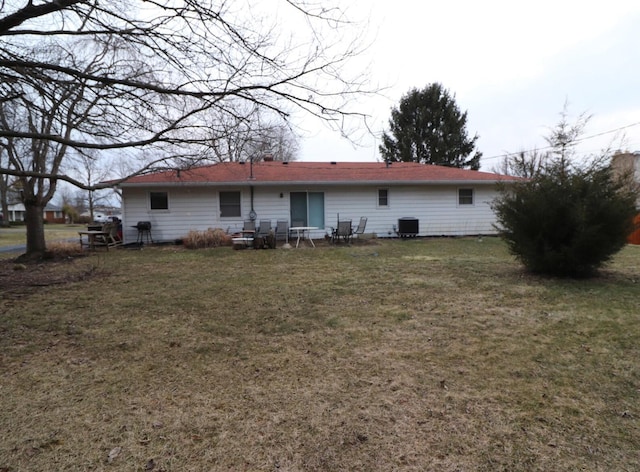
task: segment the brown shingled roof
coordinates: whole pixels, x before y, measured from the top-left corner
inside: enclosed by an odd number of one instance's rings
[[[253,163],[221,163],[184,170],[166,171],[131,178],[122,184],[123,186],[153,184],[195,184],[218,183],[232,184],[249,183],[255,185],[277,183],[319,183],[328,184],[351,183],[378,183],[383,184],[402,183],[492,183],[498,181],[519,180],[515,178],[491,173],[441,166],[402,162],[395,162],[388,166],[384,163],[364,162],[300,162],[296,161],[286,163],[274,161]]]

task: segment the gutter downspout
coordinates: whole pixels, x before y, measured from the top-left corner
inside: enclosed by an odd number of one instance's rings
[[[254,187],[252,184],[250,187],[250,199],[251,209],[249,215],[250,219],[253,221],[255,220],[257,216],[255,211],[254,208]]]

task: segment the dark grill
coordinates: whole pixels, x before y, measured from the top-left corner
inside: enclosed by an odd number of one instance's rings
[[[151,222],[147,221],[140,221],[132,228],[136,228],[138,232],[137,239],[137,243],[142,243],[145,238],[148,244],[149,242],[154,243],[151,234]]]
[[[138,231],[150,231],[151,229],[151,222],[147,221],[139,221],[134,227],[138,229]]]

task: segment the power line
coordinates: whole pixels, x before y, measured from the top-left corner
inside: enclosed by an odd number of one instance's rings
[[[579,143],[591,139],[605,135],[621,131],[625,129],[640,125],[640,121],[614,129],[598,133],[581,138],[572,142]],[[482,157],[482,160],[489,160],[506,157],[523,152],[528,153],[535,151],[543,151],[553,149],[552,145],[539,148],[535,148],[524,151],[520,151],[508,153],[487,157]]]

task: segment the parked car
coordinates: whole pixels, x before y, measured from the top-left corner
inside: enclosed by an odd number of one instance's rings
[[[121,215],[107,215],[99,213],[95,214],[94,215],[94,223],[100,224],[109,223],[120,223],[121,221]]]

